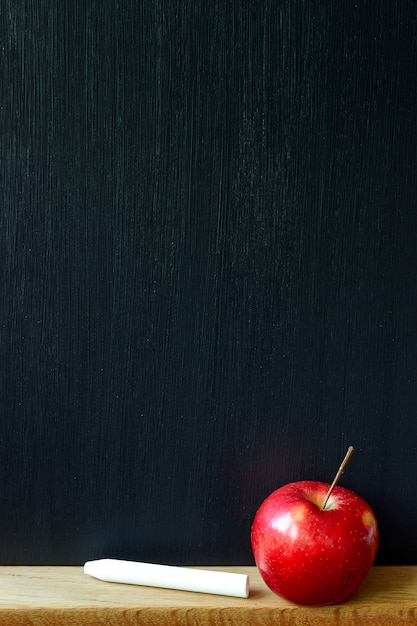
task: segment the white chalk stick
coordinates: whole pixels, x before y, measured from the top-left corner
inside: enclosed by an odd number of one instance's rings
[[[88,575],[105,581],[156,587],[247,598],[249,594],[249,575],[208,570],[146,563],[113,559],[100,559],[84,563],[84,573]]]

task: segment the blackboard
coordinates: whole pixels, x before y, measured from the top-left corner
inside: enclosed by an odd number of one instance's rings
[[[330,482],[349,444],[357,448],[341,484],[361,494],[375,510],[381,529],[380,565],[417,561],[416,280],[416,4],[408,0],[310,2],[306,0],[89,0],[3,0],[1,23],[1,236],[0,562],[4,564],[77,564],[102,556],[181,564],[251,564],[250,526],[258,505],[273,490],[286,482],[308,478]]]

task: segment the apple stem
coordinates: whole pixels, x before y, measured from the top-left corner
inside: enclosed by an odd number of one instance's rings
[[[354,451],[353,446],[349,446],[346,454],[343,460],[327,493],[323,504],[320,510],[324,510],[331,494],[335,486],[342,475],[349,460]]]

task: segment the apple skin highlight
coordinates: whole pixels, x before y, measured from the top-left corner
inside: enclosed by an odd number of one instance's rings
[[[321,605],[338,603],[348,598],[360,587],[374,563],[379,543],[379,532],[375,515],[366,501],[349,489],[335,486],[325,508],[321,508],[330,484],[314,481],[300,481],[284,485],[266,498],[257,511],[253,522],[251,535],[252,549],[256,564],[266,585],[276,594],[292,602],[303,605]]]

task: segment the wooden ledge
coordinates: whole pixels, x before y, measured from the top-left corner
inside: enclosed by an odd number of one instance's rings
[[[288,603],[270,592],[254,567],[211,567],[220,571],[247,573],[250,577],[251,593],[248,599],[235,598],[102,582],[85,575],[82,567],[28,566],[1,566],[0,571],[0,624],[11,626],[31,625],[56,626],[99,625],[112,626],[149,624],[153,626],[200,625],[228,625],[251,626],[271,624],[284,624],[294,626],[329,626],[335,624],[354,624],[358,626],[403,626],[417,623],[417,566],[374,567],[360,590],[351,599],[338,605],[322,607],[302,607]]]

